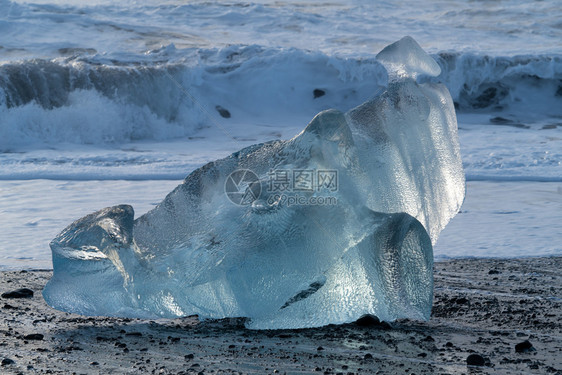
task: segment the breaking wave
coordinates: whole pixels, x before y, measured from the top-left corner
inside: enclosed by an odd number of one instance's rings
[[[119,144],[137,140],[164,140],[189,136],[213,122],[234,123],[269,121],[278,126],[294,118],[311,117],[320,110],[331,108],[346,110],[371,97],[386,84],[386,73],[374,57],[359,58],[337,57],[296,49],[278,49],[255,46],[232,46],[214,49],[178,49],[169,45],[136,60],[126,61],[109,60],[90,51],[76,51],[73,56],[48,60],[37,59],[7,62],[0,65],[0,151],[12,150],[21,146],[42,146],[60,142],[83,144]],[[436,80],[444,83],[450,90],[459,112],[504,112],[508,114],[533,114],[557,118],[562,116],[562,56],[531,56],[495,57],[456,53],[441,53],[434,56],[443,70]]]

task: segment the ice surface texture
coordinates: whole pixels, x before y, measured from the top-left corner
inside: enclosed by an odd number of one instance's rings
[[[365,314],[374,314],[384,321],[400,318],[429,319],[433,294],[432,243],[463,202],[465,188],[453,103],[446,87],[436,84],[418,84],[414,78],[420,74],[439,74],[437,65],[411,38],[407,37],[382,50],[379,58],[390,71],[387,89],[373,99],[346,113],[330,110],[319,113],[300,134],[288,141],[275,141],[252,146],[195,170],[153,210],[135,220],[132,207],[125,205],[103,209],[74,222],[52,241],[54,274],[43,292],[46,301],[55,308],[80,314],[137,317],[175,317],[196,314],[203,318],[248,317],[248,327],[263,329],[310,327],[353,321]],[[316,184],[309,192],[298,178],[281,190],[272,188],[272,176],[299,172],[308,171],[318,180],[320,172],[330,175],[332,184]],[[234,187],[240,190],[240,204],[234,204],[225,192]]]

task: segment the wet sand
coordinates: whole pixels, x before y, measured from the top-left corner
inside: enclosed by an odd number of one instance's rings
[[[0,294],[28,287],[35,295],[29,298],[0,298],[0,373],[105,374],[275,374],[473,374],[482,373],[515,374],[562,374],[562,257],[545,258],[501,259],[463,259],[435,263],[435,293],[432,319],[428,322],[402,320],[388,324],[369,319],[359,323],[299,330],[255,331],[245,329],[242,318],[200,322],[196,317],[157,321],[81,316],[56,311],[46,305],[41,295],[41,290],[51,275],[50,271],[30,271],[0,272]],[[470,362],[479,366],[467,366],[467,357]]]

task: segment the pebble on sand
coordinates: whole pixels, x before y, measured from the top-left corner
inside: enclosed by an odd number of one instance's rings
[[[25,338],[23,339],[28,340],[43,340],[44,336],[43,334],[29,334],[23,337]]]
[[[485,364],[485,360],[481,355],[477,354],[471,354],[466,358],[467,366],[484,366]]]
[[[515,351],[518,353],[524,353],[526,352],[535,351],[535,349],[532,344],[527,340],[524,341],[515,345]]]
[[[1,362],[1,366],[5,366],[14,364],[16,362],[13,360],[8,358],[4,358]]]
[[[26,288],[22,288],[9,292],[4,293],[0,296],[3,298],[29,298],[33,297],[34,293],[32,290]]]

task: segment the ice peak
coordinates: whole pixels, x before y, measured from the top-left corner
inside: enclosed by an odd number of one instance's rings
[[[389,80],[400,80],[406,78],[411,78],[416,79],[418,75],[438,76],[441,72],[440,68],[433,58],[427,54],[411,36],[406,36],[396,42],[389,45],[377,54],[376,59],[385,66],[389,75]]]

